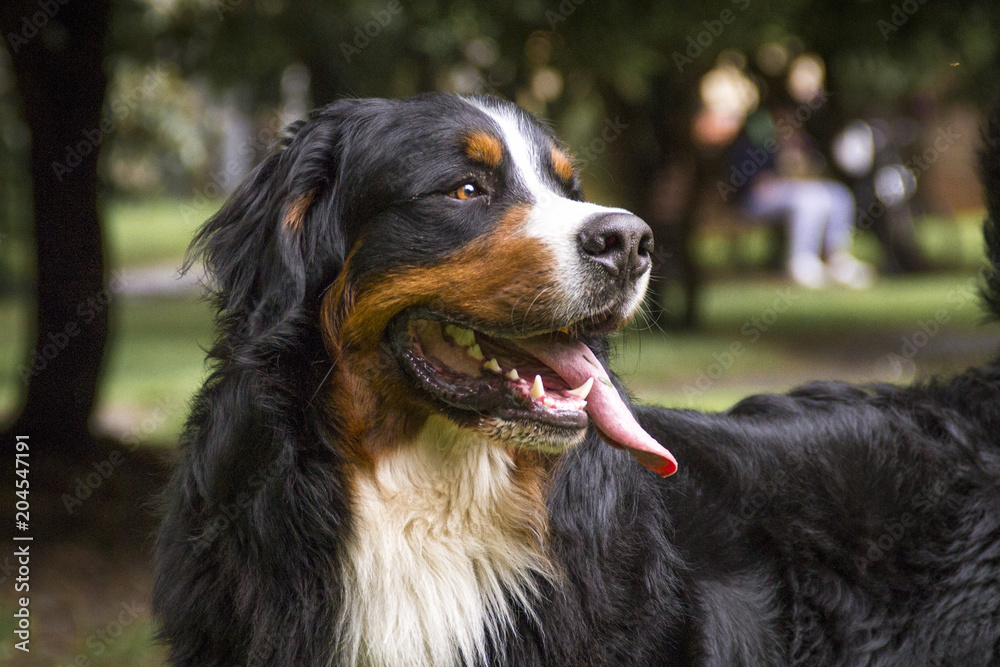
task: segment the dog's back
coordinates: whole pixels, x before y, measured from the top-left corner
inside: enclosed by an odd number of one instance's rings
[[[615,279],[594,292],[620,290],[614,313],[626,319],[641,272],[642,228],[626,214],[583,205],[571,166],[547,132],[499,101],[432,96],[406,102],[350,100],[325,108],[299,128],[284,152],[263,164],[198,237],[216,281],[220,326],[213,373],[194,403],[179,471],[166,493],[166,515],[158,544],[154,607],[176,665],[490,664],[531,665],[987,665],[1000,663],[1000,364],[912,387],[813,384],[780,396],[752,396],[720,415],[632,406],[635,427],[603,368],[607,363],[608,304],[581,319],[553,297],[570,271],[552,272],[567,244],[533,215],[572,215],[583,236],[594,218],[625,241],[635,231],[632,259],[609,259],[610,243],[582,243]],[[558,344],[509,343],[494,329],[449,358],[476,320],[442,325],[431,310],[442,303],[488,318],[539,323]],[[983,165],[992,222],[1000,219],[1000,114],[991,122]],[[469,159],[484,182],[449,181],[443,189],[420,185],[442,161]],[[1000,229],[990,221],[986,302],[1000,316]],[[623,447],[652,470],[669,473],[670,456],[641,440],[642,430],[678,454],[680,472],[664,481],[604,441]],[[419,356],[434,346],[459,369],[483,362],[476,384]],[[538,367],[535,385],[509,371],[502,353]],[[572,375],[593,366],[591,383],[570,390]],[[401,147],[429,153],[426,161],[410,160]],[[579,413],[589,390],[591,427]],[[546,243],[555,249],[548,262],[535,262]],[[541,366],[562,368],[564,384]],[[524,245],[517,235],[523,228],[535,235]],[[356,229],[362,217],[381,226]],[[529,157],[542,166],[523,171]]]
[[[781,396],[753,396],[719,416],[646,408],[641,419],[652,434],[670,444],[692,479],[690,487],[672,485],[675,540],[695,574],[690,581],[700,653],[708,664],[888,665],[989,665],[1000,660],[1000,361],[944,379],[906,387],[814,383]],[[985,135],[982,169],[989,211],[985,234],[989,263],[981,272],[984,303],[1000,317],[1000,114],[994,112]]]

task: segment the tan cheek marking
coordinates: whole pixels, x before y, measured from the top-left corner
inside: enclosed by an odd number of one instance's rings
[[[573,177],[573,168],[572,163],[568,156],[560,150],[553,147],[550,153],[550,157],[553,169],[557,176],[563,181],[568,183],[572,181]]]
[[[406,308],[419,305],[439,310],[457,312],[497,326],[521,326],[529,313],[548,320],[546,314],[564,297],[556,288],[552,269],[557,264],[550,250],[536,240],[525,236],[520,228],[531,207],[522,205],[511,209],[495,233],[470,244],[449,258],[430,266],[400,270],[365,286],[357,295],[354,307],[341,333],[346,344],[362,346],[377,342],[392,316]]]
[[[301,226],[302,221],[307,211],[313,200],[312,193],[301,196],[286,207],[286,211],[282,221],[284,226],[292,232],[298,232]]]
[[[485,132],[476,132],[465,138],[465,152],[468,157],[473,160],[484,164],[492,168],[499,166],[503,157],[503,144],[494,136]]]
[[[321,327],[325,344],[334,366],[328,382],[327,401],[331,424],[337,434],[341,452],[354,471],[372,473],[379,460],[401,442],[411,439],[419,430],[429,414],[425,406],[418,403],[394,374],[386,369],[379,357],[377,345],[360,348],[345,345],[342,332],[354,309],[354,291],[347,281],[349,257],[339,277],[322,298],[320,313]]]
[[[325,404],[329,411],[329,421],[347,465],[348,484],[354,484],[358,474],[373,475],[380,461],[401,445],[413,441],[434,408],[405,382],[398,369],[384,360],[378,344],[389,319],[403,308],[420,302],[455,308],[485,320],[506,324],[511,316],[509,299],[523,311],[534,301],[532,312],[542,308],[544,298],[534,299],[550,279],[547,269],[552,262],[536,243],[517,234],[531,207],[524,205],[513,208],[504,218],[496,233],[437,265],[388,276],[360,293],[348,281],[354,250],[349,255],[342,271],[321,300],[320,315],[321,331],[334,367],[327,385]],[[512,451],[516,466],[513,479],[520,495],[541,512],[542,521],[525,528],[523,538],[531,543],[544,535],[544,499],[553,460],[552,456],[524,450]],[[506,292],[503,306],[491,305],[490,300]]]

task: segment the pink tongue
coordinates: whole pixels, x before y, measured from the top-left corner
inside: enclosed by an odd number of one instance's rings
[[[517,341],[520,346],[553,370],[572,387],[580,386],[592,376],[595,381],[587,400],[586,410],[602,438],[612,446],[625,449],[644,466],[663,477],[673,474],[677,469],[677,462],[671,454],[655,440],[638,424],[615,388],[610,385],[610,380],[604,368],[586,345],[576,341],[554,340],[546,335]]]

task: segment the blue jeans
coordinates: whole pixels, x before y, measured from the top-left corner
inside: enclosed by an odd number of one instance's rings
[[[830,180],[775,179],[755,184],[748,195],[746,206],[751,214],[764,217],[784,216],[789,224],[789,245],[790,255],[808,254],[819,257],[825,247],[827,253],[849,252],[855,217],[855,204],[853,196],[848,188],[840,183]]]

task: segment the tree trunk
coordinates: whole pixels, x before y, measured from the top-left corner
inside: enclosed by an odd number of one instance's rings
[[[694,102],[683,102],[697,86],[697,78],[679,80],[666,76],[654,80],[651,98],[638,103],[622,99],[613,86],[603,87],[602,94],[610,118],[620,119],[624,127],[622,146],[612,146],[608,154],[621,183],[628,207],[648,223],[654,234],[653,268],[647,304],[650,323],[660,328],[692,328],[696,326],[700,275],[691,252],[691,245],[699,193],[708,174],[704,160],[692,144],[690,132],[694,110]],[[669,312],[665,307],[669,293],[680,292],[680,299],[669,299],[672,303]]]
[[[4,0],[0,5],[0,17],[31,137],[30,167],[33,201],[34,237],[37,254],[37,302],[34,350],[18,369],[26,400],[12,430],[32,436],[40,456],[85,456],[95,443],[87,426],[94,404],[108,333],[108,294],[105,290],[103,246],[97,208],[97,155],[107,133],[112,130],[110,118],[101,118],[107,81],[104,71],[105,39],[109,15],[109,0]]]

